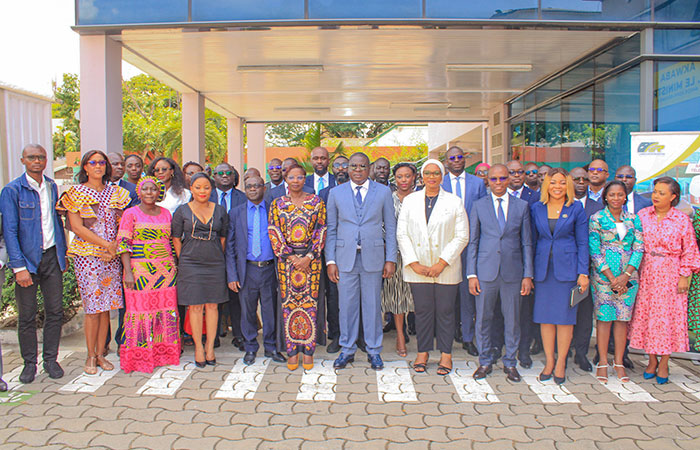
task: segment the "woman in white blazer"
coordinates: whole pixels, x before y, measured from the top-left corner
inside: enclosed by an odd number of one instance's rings
[[[455,324],[454,302],[462,276],[461,254],[469,240],[468,220],[462,201],[459,197],[442,189],[441,185],[445,170],[441,162],[429,158],[420,170],[426,188],[405,197],[397,224],[397,239],[404,264],[404,280],[410,284],[414,299],[418,352],[413,368],[417,372],[425,372],[430,350],[434,349],[433,337],[437,335],[437,347],[441,354],[437,373],[444,376],[450,373],[452,368],[451,350]]]

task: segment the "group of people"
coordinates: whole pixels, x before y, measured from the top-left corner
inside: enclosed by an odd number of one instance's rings
[[[692,220],[674,207],[680,201],[680,185],[670,177],[657,178],[650,200],[634,192],[636,177],[632,166],[619,167],[610,182],[607,164],[600,159],[569,171],[517,161],[476,167],[476,176],[465,172],[466,157],[461,147],[449,147],[443,162],[430,158],[419,167],[409,161],[391,166],[384,157],[372,162],[363,152],[332,160],[323,146],[311,151],[312,174],[308,175],[294,158],[274,159],[267,166],[268,183],[257,168],[249,168],[242,176],[226,162],[211,169],[193,161],[181,167],[171,158],[158,157],[146,167],[139,156],[89,151],[82,156],[76,184],[59,197],[55,182],[43,174],[47,156],[41,145],[26,145],[21,154],[26,173],[5,186],[0,197],[7,265],[15,272],[19,338],[24,367],[19,381],[31,383],[37,373],[36,290],[41,286],[45,308],[43,365],[50,378],[64,376],[57,358],[62,319],[62,273],[72,259],[85,314],[86,375],[115,368],[107,358],[111,338],[110,311],[119,310],[119,324],[114,336],[122,370],[152,372],[155,367],[179,362],[183,346],[192,340],[196,367],[216,364],[215,352],[230,323],[234,346],[244,352],[244,364],[256,362],[260,327],[265,356],[292,369],[313,367],[315,346],[327,344],[328,353],[340,352],[333,366],[340,370],[355,359],[357,348],[363,349],[372,368],[382,370],[384,317],[397,329],[396,353],[407,357],[406,319],[415,329],[418,350],[411,367],[417,372],[428,372],[430,351],[439,350],[436,373],[445,376],[453,370],[452,349],[455,340],[480,361],[473,378],[486,378],[500,358],[507,378],[517,383],[521,378],[516,366],[532,367],[532,355],[543,349],[547,360],[539,379],[564,383],[570,345],[576,350],[575,362],[584,370],[594,370],[587,358],[594,317],[597,329],[596,376],[604,383],[608,377],[608,346],[614,345],[613,371],[622,382],[629,381],[627,346],[644,350],[651,356],[643,377],[667,383],[669,354],[688,350],[688,324],[700,328],[700,274],[700,258],[696,238],[700,238],[700,212]],[[74,234],[69,245],[64,229]]]

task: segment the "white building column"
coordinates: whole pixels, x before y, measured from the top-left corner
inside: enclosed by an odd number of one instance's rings
[[[653,131],[654,125],[654,61],[647,60],[640,63],[640,131]],[[646,28],[640,33],[641,39],[641,54],[653,54],[654,29],[650,28]]]
[[[265,170],[265,133],[266,123],[247,123],[247,168],[255,167],[264,175]]]
[[[122,54],[121,45],[106,35],[80,35],[80,113],[81,153],[96,149],[106,152],[123,152],[122,120],[121,58]]]
[[[203,165],[205,164],[205,111],[204,98],[200,93],[182,93],[182,153],[183,163],[190,161],[198,162]]]
[[[244,166],[245,161],[244,132],[243,128],[245,121],[240,118],[237,117],[233,118],[227,118],[227,162],[240,172]]]

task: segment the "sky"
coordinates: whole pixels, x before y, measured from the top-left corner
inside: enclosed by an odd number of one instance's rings
[[[0,82],[33,92],[48,96],[52,95],[52,81],[61,81],[63,72],[79,73],[79,35],[71,29],[75,20],[74,11],[75,0],[0,0],[0,66]],[[124,61],[123,66],[123,76],[127,78],[140,72]]]

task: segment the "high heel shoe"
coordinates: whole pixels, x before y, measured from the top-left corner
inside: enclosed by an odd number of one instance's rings
[[[311,370],[314,366],[314,364],[313,359],[310,363],[302,362],[302,365],[305,370]]]
[[[621,377],[618,374],[618,378],[620,382],[625,383],[629,382],[630,380],[629,376],[626,375]],[[625,368],[623,364],[613,364],[613,368],[615,369],[620,368]]]
[[[669,381],[669,377],[661,377],[657,375],[656,376],[656,380],[659,385],[667,384]]]
[[[645,371],[643,373],[643,377],[645,380],[649,380],[654,378],[655,376],[656,378],[656,371],[653,373],[649,373]]]
[[[596,371],[599,369],[606,369],[606,375],[604,376],[600,376],[596,374],[596,379],[602,383],[607,383],[608,381],[607,370],[608,366],[607,364],[603,365],[600,364],[596,364]]]
[[[207,359],[205,362],[205,364],[211,366],[215,366],[216,364],[216,360],[215,358],[210,360]]]
[[[562,377],[553,376],[554,382],[558,385],[563,385],[566,380],[566,376]]]
[[[541,374],[540,372],[539,378],[538,376],[539,381],[544,382],[550,380],[552,377],[553,372],[548,373],[550,374],[545,374],[543,371]]]
[[[202,362],[194,360],[196,367],[201,368],[202,368],[206,367],[207,363],[206,361]]]
[[[287,361],[287,366],[290,371],[293,371],[297,369],[299,365],[299,358],[297,358],[296,362],[292,363],[292,361],[291,363],[289,358]]]

